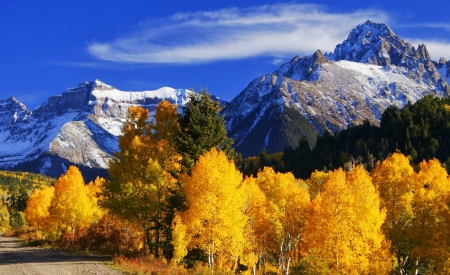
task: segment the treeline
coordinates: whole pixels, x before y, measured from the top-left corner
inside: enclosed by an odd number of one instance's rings
[[[296,148],[286,148],[281,159],[261,152],[257,159],[243,161],[241,166],[244,174],[249,175],[255,175],[260,168],[269,165],[277,171],[285,172],[290,171],[298,178],[306,179],[316,170],[328,171],[341,167],[346,169],[352,165],[361,164],[369,171],[373,170],[377,161],[382,161],[395,152],[400,152],[408,157],[416,169],[421,161],[436,158],[450,171],[450,121],[450,98],[442,98],[427,96],[413,104],[409,103],[400,109],[392,105],[383,113],[379,127],[372,125],[367,121],[360,125],[353,126],[334,135],[327,133],[317,138],[317,142],[312,149],[306,138],[302,138]]]
[[[28,189],[32,189],[38,187],[42,185],[53,185],[56,181],[56,179],[52,178],[39,174],[25,172],[13,171],[0,171],[0,187],[4,190],[8,189],[12,185],[24,185]]]

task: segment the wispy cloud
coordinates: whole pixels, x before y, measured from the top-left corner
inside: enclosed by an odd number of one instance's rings
[[[99,62],[50,62],[50,64],[58,66],[77,67],[81,67],[96,68],[100,68],[105,64],[103,64]]]
[[[204,11],[192,13],[178,13],[171,17],[141,24],[136,31],[125,37],[120,37],[113,41],[101,42],[95,42],[88,45],[88,51],[97,58],[109,61],[128,63],[200,63],[260,56],[267,56],[275,58],[283,58],[295,55],[309,55],[319,48],[323,51],[333,51],[335,45],[343,41],[347,36],[351,29],[369,19],[378,22],[389,23],[389,16],[384,12],[377,10],[363,10],[350,13],[332,13],[327,11],[326,7],[309,4],[276,4],[242,9],[234,8],[211,11]]]
[[[428,28],[439,29],[443,29],[447,31],[450,31],[450,23],[421,23],[419,24],[403,24],[399,25],[399,27],[410,28]]]

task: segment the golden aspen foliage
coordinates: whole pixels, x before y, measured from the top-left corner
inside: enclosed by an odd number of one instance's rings
[[[315,197],[310,206],[304,230],[301,248],[305,257],[304,263],[312,274],[367,274],[371,269],[374,259],[370,257],[375,252],[381,249],[384,237],[381,231],[381,226],[385,218],[385,212],[380,210],[380,203],[378,195],[367,172],[362,166],[358,166],[347,174],[341,169],[330,172],[327,180],[324,185],[324,190]]]
[[[77,232],[80,228],[89,226],[93,221],[93,217],[97,210],[97,205],[91,199],[89,195],[89,189],[85,184],[81,173],[78,168],[74,166],[70,166],[66,173],[59,178],[55,184],[54,189],[54,197],[51,202],[49,212],[61,230],[71,231],[73,233]]]
[[[40,227],[45,229],[45,226],[49,224],[49,219],[50,215],[49,211],[48,211],[52,200],[54,196],[54,186],[44,186],[41,190],[37,189],[31,194],[26,202],[27,206],[24,211],[25,216],[26,220],[29,225],[34,226]]]
[[[310,194],[311,199],[314,199],[320,192],[324,191],[323,188],[324,183],[325,183],[328,178],[328,173],[321,171],[317,171],[317,170],[311,174],[310,178],[306,180],[306,185],[308,186],[308,190]]]
[[[450,238],[447,218],[449,213],[449,205],[446,200],[450,190],[450,183],[447,173],[438,160],[434,159],[429,161],[424,161],[420,163],[420,171],[414,178],[414,196],[412,202],[412,210],[414,214],[413,222],[408,235],[412,238],[412,242],[414,246],[410,253],[411,261],[413,265],[414,274],[417,274],[423,264],[438,274],[448,274],[450,271],[448,263],[450,256],[449,238]]]
[[[162,139],[167,140],[169,144],[174,144],[174,142],[178,137],[180,130],[180,126],[178,120],[178,116],[177,105],[172,105],[169,101],[163,100],[157,105],[156,110],[153,121],[152,120],[151,126],[157,136],[157,139],[161,140]]]
[[[141,107],[129,107],[127,118],[122,129],[122,134],[119,138],[119,146],[120,152],[115,152],[114,157],[109,164],[109,172],[110,180],[103,183],[100,201],[102,205],[112,213],[130,221],[139,223],[143,229],[146,240],[147,246],[151,253],[157,257],[165,250],[170,249],[167,245],[170,238],[171,219],[168,223],[166,218],[172,214],[173,209],[168,209],[168,197],[177,191],[176,177],[179,173],[181,157],[175,150],[174,141],[178,134],[179,128],[177,117],[177,108],[167,101],[163,101],[158,104],[153,120],[149,121],[149,111]]]
[[[266,210],[267,204],[265,195],[259,188],[254,177],[246,177],[242,184],[242,188],[245,198],[245,215],[249,218],[245,230],[245,237],[247,240],[247,244],[244,249],[244,253],[242,257],[243,262],[251,269],[253,274],[256,274],[257,262],[264,256],[268,255],[269,251],[269,247],[267,245],[269,236],[266,234],[268,230],[267,226],[270,221],[270,213]]]
[[[187,228],[182,222],[180,215],[176,214],[173,220],[172,225],[172,233],[173,255],[173,259],[175,264],[179,264],[183,257],[187,255],[188,252],[187,247],[189,242],[187,238],[186,232]]]
[[[93,219],[95,221],[100,220],[103,216],[105,214],[103,210],[99,207],[98,206],[98,202],[101,190],[103,185],[105,181],[105,179],[100,177],[98,177],[93,181],[89,182],[87,186],[86,186],[88,190],[88,194],[87,194],[92,203],[95,207],[95,209],[92,220]]]
[[[190,241],[188,247],[189,249],[198,248],[204,251],[208,257],[208,265],[211,270],[228,270],[237,268],[238,257],[242,256],[246,242],[244,232],[247,220],[244,214],[244,195],[240,187],[242,180],[242,175],[236,168],[234,162],[228,160],[224,152],[214,148],[202,155],[192,169],[191,176],[184,174],[180,179],[184,188],[189,207],[187,211],[181,213],[183,222],[186,226],[187,235]]]
[[[299,184],[303,184],[295,179],[292,173],[275,173],[271,167],[266,167],[261,171],[257,173],[256,184],[264,194],[265,198],[264,217],[257,213],[252,213],[252,219],[267,219],[264,223],[264,228],[257,231],[259,243],[258,248],[264,247],[265,251],[259,251],[259,253],[265,252],[264,257],[272,256],[271,261],[277,263],[278,270],[283,274],[288,274],[291,262],[295,262],[299,259],[299,254],[296,249],[298,244],[301,239],[301,235],[306,217],[307,209],[310,199],[308,192],[305,188],[301,188]]]
[[[413,194],[413,179],[414,171],[409,162],[408,158],[399,153],[395,153],[383,161],[383,163],[378,162],[371,175],[374,183],[380,195],[381,201],[381,206],[387,210],[386,220],[383,226],[384,233],[390,237],[393,242],[393,246],[394,252],[402,247],[395,248],[397,244],[402,245],[401,239],[413,216],[411,205]]]
[[[413,244],[408,232],[414,217],[412,206],[414,185],[414,171],[407,157],[400,153],[394,153],[382,162],[378,162],[371,175],[373,182],[379,193],[381,201],[381,207],[386,209],[386,219],[382,227],[387,240],[391,242],[391,253],[395,256],[398,266],[399,272],[404,272],[405,266],[410,259],[409,253],[412,248]]]
[[[0,201],[0,232],[4,232],[10,229],[10,217],[6,203],[5,205],[1,199]],[[1,188],[0,190],[0,194],[2,192]]]

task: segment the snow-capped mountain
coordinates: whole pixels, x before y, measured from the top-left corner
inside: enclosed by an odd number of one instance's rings
[[[126,117],[128,107],[135,105],[140,105],[154,112],[157,103],[164,99],[180,106],[186,103],[189,90],[164,87],[154,91],[132,92],[121,91],[98,80],[81,83],[77,87],[68,89],[60,95],[52,96],[40,106],[31,112],[13,97],[5,100],[0,100],[0,169],[17,169],[40,173],[52,176],[58,176],[65,172],[66,167],[71,164],[76,164],[92,168],[105,169],[113,152],[118,150],[118,144],[117,140]]]
[[[253,80],[240,94],[227,105],[223,112],[228,123],[229,136],[235,139],[236,150],[245,156],[256,155],[264,148],[269,152],[282,151],[285,146],[297,147],[300,137],[306,136],[311,145],[315,143],[316,133],[322,134],[325,130],[335,133],[353,124],[360,124],[367,118],[371,124],[378,125],[383,111],[392,104],[402,107],[409,101],[413,103],[427,94],[442,96],[448,96],[450,92],[449,80],[450,74],[450,63],[443,59],[436,63],[431,60],[425,45],[419,45],[417,49],[397,36],[387,25],[369,21],[353,29],[347,39],[337,46],[333,53],[324,54],[319,50],[310,56],[302,57],[297,56],[273,72]]]
[[[280,152],[287,146],[296,147],[300,138],[305,135],[311,144],[315,143],[317,133],[321,134],[327,131],[335,133],[353,124],[360,124],[366,119],[377,126],[383,112],[392,103],[400,107],[409,102],[414,102],[426,95],[448,96],[450,92],[450,62],[442,58],[437,62],[431,60],[425,45],[420,45],[416,48],[400,38],[386,25],[368,21],[353,29],[346,40],[336,46],[334,53],[323,53],[319,50],[309,56],[301,57],[297,56],[271,73],[254,79],[241,93],[228,104],[222,112],[228,123],[228,133],[235,141],[236,150],[246,156],[256,155],[264,148],[269,152]],[[13,97],[0,101],[0,169],[16,169],[58,176],[72,163],[93,169],[105,169],[114,151],[118,150],[117,140],[129,106],[140,105],[153,112],[158,102],[165,98],[180,106],[186,103],[189,90],[183,89],[162,88],[154,91],[131,92],[121,91],[96,79],[90,83],[85,82],[58,95],[51,97],[32,112]]]

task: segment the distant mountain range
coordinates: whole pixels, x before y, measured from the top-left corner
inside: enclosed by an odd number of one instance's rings
[[[397,36],[387,25],[368,21],[353,29],[346,40],[337,45],[333,53],[323,53],[319,50],[309,56],[301,57],[297,56],[273,72],[255,79],[235,98],[229,103],[221,102],[225,107],[222,112],[228,124],[228,133],[235,141],[236,150],[242,153],[244,157],[258,154],[263,149],[272,152],[282,151],[285,146],[296,147],[300,138],[305,135],[311,144],[315,144],[316,136],[327,131],[335,133],[353,124],[360,124],[366,119],[377,126],[383,112],[390,105],[404,106],[408,101],[414,102],[426,95],[448,96],[450,92],[450,62],[442,58],[437,62],[431,60],[425,45],[419,45],[417,49]],[[32,112],[13,97],[0,101],[0,169],[17,169],[59,177],[70,164],[77,164],[92,172],[104,171],[113,152],[118,150],[117,140],[129,106],[140,105],[153,112],[157,103],[164,99],[181,106],[186,103],[189,90],[164,87],[155,91],[131,92],[120,91],[113,87],[98,80],[82,83],[75,88],[67,89],[64,93],[51,97]]]

